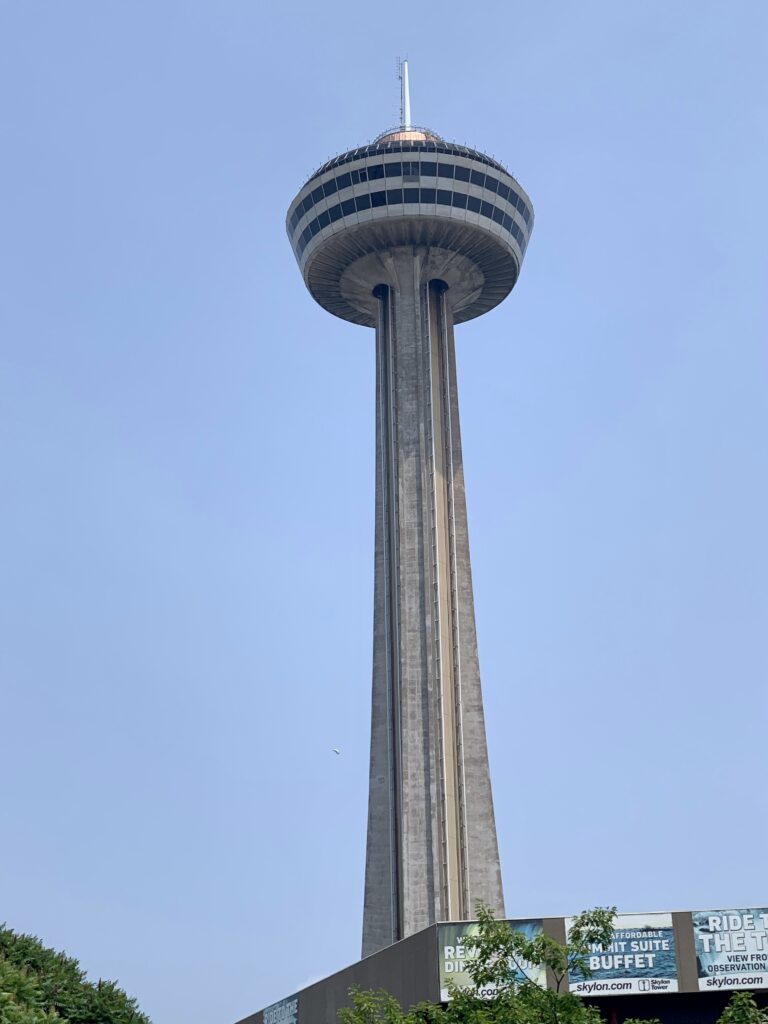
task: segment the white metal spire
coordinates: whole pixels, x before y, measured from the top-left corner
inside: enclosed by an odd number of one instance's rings
[[[407,59],[400,62],[399,69],[399,76],[401,83],[401,127],[411,129],[410,93],[409,86],[408,63]]]

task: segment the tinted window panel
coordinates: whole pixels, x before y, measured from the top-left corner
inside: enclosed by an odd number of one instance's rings
[[[467,182],[469,179],[470,173],[468,168],[461,166],[457,165],[455,168],[455,179]]]
[[[485,181],[485,188],[492,192],[496,192],[500,183],[496,179],[489,175],[487,175]]]
[[[355,169],[350,172],[351,181],[353,185],[358,184],[360,180],[360,174],[359,170]]]
[[[511,231],[512,223],[512,219],[509,214],[504,213],[503,216],[503,225],[506,230]]]
[[[527,226],[530,222],[530,213],[527,207],[523,204],[522,211],[523,217]]]
[[[323,198],[323,190],[322,186],[321,186],[314,189],[311,195],[313,203],[317,203],[321,199]]]
[[[477,198],[470,195],[467,199],[467,208],[471,211],[476,213],[480,213],[480,200]]]
[[[345,173],[337,177],[337,181],[338,189],[340,190],[350,186],[351,184],[351,177],[349,173]]]
[[[342,215],[341,204],[337,204],[330,208],[329,212],[330,218],[332,223],[338,220]]]
[[[442,189],[438,189],[436,198],[438,204],[446,205],[450,206],[452,199],[452,193],[448,190]]]
[[[387,177],[397,176],[401,176],[402,172],[402,165],[399,161],[385,164],[385,173]]]
[[[367,168],[361,168],[358,172],[359,176],[359,180],[362,182],[368,180],[368,173]]]
[[[391,205],[400,204],[403,202],[403,189],[389,189],[387,192],[387,203]]]
[[[371,205],[374,207],[380,207],[386,205],[386,194],[384,190],[378,191],[371,194]]]
[[[493,209],[492,205],[488,202],[482,199],[480,206],[480,211],[484,216],[488,217],[492,217]]]
[[[310,234],[312,238],[319,230],[319,226],[317,220],[314,220],[310,225]]]
[[[403,190],[404,194],[404,203],[419,203],[419,188],[407,188]]]
[[[366,210],[369,209],[371,204],[369,195],[366,194],[356,197],[356,206],[358,211]]]
[[[369,167],[368,172],[369,180],[377,180],[383,178],[384,174],[384,169],[383,165],[376,165]]]
[[[507,200],[509,197],[509,188],[505,185],[499,181],[498,188],[498,193],[503,199]]]
[[[484,185],[485,178],[485,174],[471,169],[470,178],[471,183],[480,186]]]
[[[420,202],[431,204],[436,202],[436,190],[433,188],[422,188],[420,191]]]
[[[355,212],[355,204],[354,199],[348,199],[342,202],[342,212],[344,216],[346,216],[354,212]]]
[[[454,174],[454,166],[451,164],[442,164],[442,163],[438,165],[438,176],[448,178],[453,178]]]
[[[492,217],[495,223],[502,225],[503,221],[503,215],[501,210],[495,207],[492,212]]]
[[[328,212],[329,211],[325,211],[320,214],[318,220],[320,228],[323,228],[329,225],[330,221],[330,216]]]
[[[467,196],[462,193],[453,193],[453,206],[459,208],[466,209],[467,203]]]
[[[437,176],[437,163],[430,161],[421,161],[421,174],[427,176]]]
[[[337,189],[336,179],[331,179],[324,184],[324,193],[326,197],[336,193]]]

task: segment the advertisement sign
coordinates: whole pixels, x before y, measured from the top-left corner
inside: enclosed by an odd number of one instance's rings
[[[697,966],[700,990],[739,988],[768,988],[768,908],[754,909],[698,911],[692,914]]]
[[[267,1007],[263,1011],[263,1024],[298,1024],[299,1013],[298,1008],[299,1001],[297,995],[295,995],[281,1000]]]
[[[449,983],[460,989],[473,988],[472,980],[466,968],[468,962],[475,954],[474,938],[479,934],[479,924],[470,922],[442,924],[437,928],[441,1001],[447,1001],[450,997]],[[542,934],[543,927],[541,919],[535,920],[516,920],[507,922],[512,929],[523,934],[531,940]],[[547,984],[543,966],[522,964],[523,969],[530,980],[543,987]],[[477,992],[481,996],[490,997],[495,990],[495,986],[487,986]],[[516,973],[518,980],[523,981],[523,975],[518,969]]]
[[[573,973],[570,978],[570,991],[576,995],[591,996],[641,993],[646,994],[678,991],[674,935],[671,913],[633,915],[621,914],[615,917],[613,940],[607,948],[596,946],[591,949],[587,962],[591,973],[590,979]],[[566,918],[566,931],[569,932],[574,918]]]

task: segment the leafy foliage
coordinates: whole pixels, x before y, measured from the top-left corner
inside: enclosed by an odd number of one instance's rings
[[[726,1008],[719,1019],[718,1024],[768,1024],[768,1013],[759,1009],[751,993],[747,992],[739,992],[732,995]]]
[[[58,1021],[73,1024],[150,1024],[149,1020],[138,1008],[137,1003],[113,982],[100,980],[96,983],[89,982],[76,960],[46,947],[35,937],[17,934],[10,929],[0,926],[0,1024],[54,1024]]]
[[[0,959],[0,1024],[49,1024],[55,1020],[55,1015],[46,1012],[43,1008],[43,997],[34,977],[24,970]]]
[[[475,987],[495,990],[490,998],[479,997],[474,990],[453,988],[449,1004],[421,1003],[405,1013],[394,998],[384,991],[350,990],[351,1006],[338,1012],[341,1024],[601,1024],[602,1019],[598,1010],[570,993],[561,991],[570,971],[577,971],[586,977],[590,976],[588,959],[591,945],[608,946],[612,938],[615,908],[600,908],[585,912],[574,920],[567,944],[562,944],[544,935],[531,939],[510,929],[506,922],[497,920],[487,908],[478,907],[479,935],[473,938],[474,953],[466,965]],[[542,988],[531,979],[531,967],[547,967],[555,988]],[[643,1024],[637,1020],[625,1024]],[[660,1024],[647,1020],[645,1024]]]
[[[505,921],[496,919],[488,908],[480,905],[478,909],[479,936],[475,943],[475,953],[468,965],[469,973],[477,987],[493,985],[499,990],[521,990],[531,985],[541,991],[533,982],[529,973],[531,965],[544,965],[554,977],[556,992],[559,993],[570,972],[575,971],[589,978],[588,958],[592,944],[607,947],[611,942],[616,908],[599,908],[584,912],[576,918],[571,926],[568,943],[562,944],[543,934],[533,939],[511,929]],[[523,983],[516,981],[522,975]]]

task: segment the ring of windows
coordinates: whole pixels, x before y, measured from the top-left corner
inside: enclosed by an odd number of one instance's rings
[[[444,206],[472,212],[489,219],[510,233],[524,254],[527,242],[524,232],[512,217],[501,208],[475,196],[447,189],[410,187],[397,187],[363,194],[346,199],[325,210],[309,223],[294,242],[296,257],[300,260],[309,241],[325,228],[343,218],[374,208],[406,204],[415,204]]]
[[[513,188],[492,175],[476,169],[458,165],[423,160],[419,161],[395,161],[379,164],[373,164],[345,172],[315,187],[295,208],[288,221],[288,234],[292,235],[300,221],[314,205],[344,189],[365,182],[394,178],[402,178],[404,184],[419,182],[421,177],[432,177],[460,181],[475,185],[499,196],[519,211],[529,229],[532,221],[532,213],[523,199]]]

